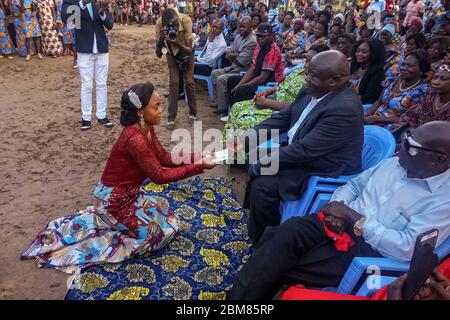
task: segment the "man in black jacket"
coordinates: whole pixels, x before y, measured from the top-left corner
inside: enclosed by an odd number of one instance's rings
[[[95,77],[96,89],[96,115],[99,123],[106,127],[112,127],[113,125],[108,119],[106,115],[107,101],[107,83],[109,62],[108,45],[108,40],[105,32],[105,28],[109,30],[113,29],[113,19],[111,14],[105,5],[98,6],[93,0],[64,0],[62,8],[62,18],[65,23],[70,22],[75,24],[75,32],[77,56],[81,80],[81,103],[82,115],[81,130],[91,129],[92,97],[93,81]]]
[[[278,129],[288,134],[289,139],[288,144],[269,154],[271,161],[278,160],[278,172],[273,175],[265,175],[265,167],[262,163],[268,163],[267,158],[263,158],[249,167],[249,179],[243,207],[250,209],[248,228],[250,238],[256,245],[267,226],[279,225],[281,216],[279,208],[281,200],[287,201],[299,199],[309,177],[315,175],[333,177],[358,173],[361,169],[361,156],[363,141],[363,127],[364,123],[363,112],[360,98],[349,85],[350,73],[347,58],[340,52],[332,50],[317,54],[311,61],[307,71],[306,84],[290,107],[273,116],[254,128],[259,136],[262,130]],[[252,134],[246,133],[229,148],[236,151],[243,148],[245,139]]]

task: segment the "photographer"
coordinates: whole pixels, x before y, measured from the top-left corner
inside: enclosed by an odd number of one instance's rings
[[[114,125],[107,119],[107,82],[109,65],[108,40],[105,32],[105,28],[109,30],[113,29],[113,19],[106,3],[98,3],[91,0],[64,0],[62,8],[62,18],[64,23],[71,22],[73,9],[71,6],[77,6],[81,9],[80,26],[75,29],[76,46],[81,82],[81,105],[82,113],[81,130],[87,130],[91,128],[92,98],[93,82],[95,78],[96,85],[96,116],[99,124],[109,128]]]
[[[170,130],[174,128],[178,109],[178,95],[180,78],[179,74],[182,73],[189,106],[189,121],[194,122],[197,118],[197,113],[195,91],[195,85],[193,77],[194,69],[193,43],[192,34],[192,22],[189,16],[177,12],[171,8],[167,8],[164,12],[161,18],[156,21],[156,38],[158,39],[156,43],[156,56],[161,57],[165,53],[169,69],[169,76],[170,80],[169,87],[169,98],[167,126]]]

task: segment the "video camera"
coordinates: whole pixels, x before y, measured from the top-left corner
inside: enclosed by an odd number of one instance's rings
[[[176,39],[178,32],[177,28],[174,26],[168,26],[165,30],[166,34],[168,35],[169,39],[174,40]]]

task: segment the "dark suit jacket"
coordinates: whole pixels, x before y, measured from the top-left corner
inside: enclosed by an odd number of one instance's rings
[[[361,171],[361,156],[364,136],[364,116],[360,98],[351,87],[344,87],[331,93],[319,102],[304,120],[293,138],[292,143],[275,151],[270,156],[279,156],[278,189],[282,200],[294,200],[299,198],[307,177],[315,175],[335,177],[345,174],[354,174]],[[299,93],[296,99],[290,107],[271,117],[255,127],[256,131],[264,129],[280,129],[280,132],[287,132],[297,121],[312,97],[303,89]],[[251,169],[259,176],[262,165],[260,161]]]
[[[75,29],[76,47],[77,52],[82,53],[93,53],[94,34],[95,34],[99,53],[108,53],[108,40],[105,32],[105,28],[109,30],[113,29],[113,18],[109,12],[106,13],[106,18],[103,22],[99,15],[99,7],[95,4],[92,3],[93,15],[92,19],[88,9],[81,9],[78,0],[64,0],[62,7],[62,19],[65,24],[74,12],[70,10],[70,6],[77,6],[81,13],[80,21],[81,25],[79,29]]]
[[[373,104],[380,96],[383,90],[382,83],[385,78],[385,73],[384,69],[382,65],[374,65],[369,68],[364,75],[361,80],[359,87],[359,93],[361,97],[362,104]]]

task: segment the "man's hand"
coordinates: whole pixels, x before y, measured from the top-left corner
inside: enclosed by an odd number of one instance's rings
[[[406,275],[403,275],[390,284],[387,289],[387,300],[402,300],[402,292],[406,279]]]
[[[267,99],[264,96],[260,95],[255,95],[254,100],[255,104],[260,107],[264,107]]]
[[[244,147],[244,146],[240,141],[238,137],[234,137],[230,139],[225,143],[229,152],[229,155],[234,156],[237,152],[241,151]]]
[[[236,85],[231,91],[230,93],[233,95],[234,95],[236,91],[239,87],[239,85]]]
[[[99,15],[102,16],[106,14],[108,12],[109,12],[108,8],[109,7],[102,5],[99,10]]]
[[[436,267],[431,276],[427,280],[423,287],[418,294],[418,298],[422,300],[450,300],[450,282]]]
[[[336,217],[349,223],[353,226],[357,221],[363,217],[363,216],[346,205],[342,202],[332,201],[334,202],[331,202],[323,208],[321,210],[326,216],[330,215]]]
[[[166,34],[165,39],[167,44],[178,46],[180,45],[180,41],[179,43],[178,38],[172,39],[167,35]]]
[[[225,57],[229,62],[233,63],[236,58],[237,58],[238,54],[236,53],[227,53],[225,56]]]
[[[329,229],[333,232],[339,234],[343,234],[341,233],[345,232],[345,227],[346,222],[345,221],[341,219],[330,215],[331,216],[325,216],[324,221],[324,222]]]
[[[209,42],[211,42],[215,39],[215,35],[211,32],[209,32],[208,36]]]

